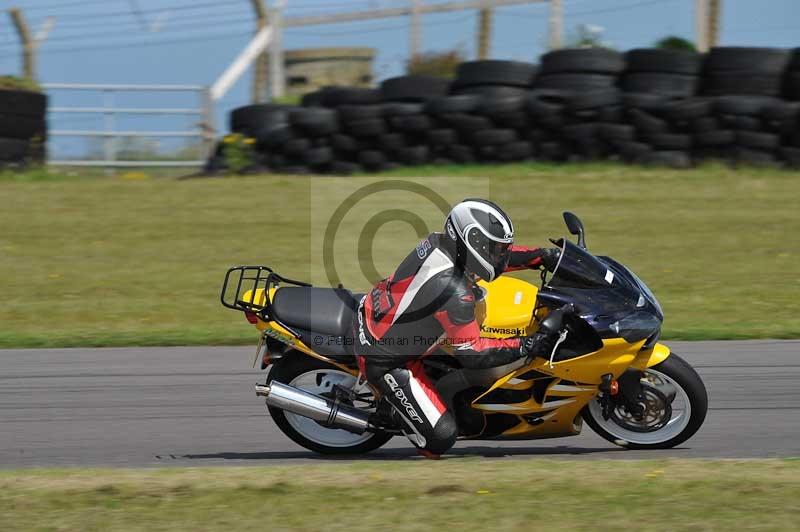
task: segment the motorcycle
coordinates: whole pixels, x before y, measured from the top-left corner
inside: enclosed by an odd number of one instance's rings
[[[549,356],[521,359],[505,366],[476,370],[461,367],[445,345],[423,359],[424,369],[458,422],[460,440],[531,440],[578,435],[584,421],[598,434],[614,444],[634,449],[662,449],[674,447],[692,437],[702,425],[707,412],[707,392],[695,369],[659,341],[664,312],[651,290],[629,269],[608,256],[594,256],[586,249],[584,225],[573,213],[563,213],[569,233],[577,236],[577,245],[564,238],[552,241],[559,250],[556,264],[542,271],[541,287],[506,275],[488,283],[478,282],[482,294],[475,308],[482,336],[497,338],[524,336],[540,330],[559,334],[557,344]],[[328,454],[356,454],[377,449],[402,430],[388,403],[361,377],[353,352],[352,324],[361,295],[342,288],[322,288],[285,278],[264,266],[238,266],[226,272],[220,299],[225,307],[244,312],[246,319],[261,332],[254,365],[261,358],[261,369],[270,369],[265,383],[254,386],[257,396],[264,398],[274,423],[294,442],[312,451]]]

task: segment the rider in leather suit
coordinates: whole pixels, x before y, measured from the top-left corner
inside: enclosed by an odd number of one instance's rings
[[[379,282],[360,302],[354,326],[354,350],[363,373],[369,382],[378,387],[405,424],[404,433],[425,455],[439,455],[454,445],[458,433],[454,416],[446,407],[424,372],[421,359],[446,343],[453,347],[453,354],[465,368],[489,368],[503,365],[530,355],[549,354],[556,340],[552,335],[536,334],[523,338],[494,339],[482,338],[475,317],[476,293],[481,294],[476,282],[478,278],[490,281],[507,271],[539,268],[544,260],[551,260],[553,250],[513,246],[513,226],[508,216],[494,203],[480,199],[468,199],[456,205],[447,218],[444,233],[433,233],[423,240],[402,262],[392,276]]]

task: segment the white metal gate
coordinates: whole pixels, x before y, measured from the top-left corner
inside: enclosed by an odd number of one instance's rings
[[[206,158],[214,144],[213,103],[207,87],[199,85],[148,85],[51,83],[42,85],[52,99],[55,91],[86,91],[96,93],[99,99],[97,106],[49,106],[48,111],[49,122],[53,123],[52,117],[62,115],[101,115],[103,119],[102,127],[88,129],[53,129],[48,132],[49,138],[70,137],[101,138],[103,145],[103,156],[99,159],[92,159],[76,157],[54,158],[48,155],[47,164],[57,166],[86,166],[113,168],[118,167],[195,167],[204,165],[206,159],[198,158],[191,160],[125,160],[118,157],[119,138],[196,138],[203,149],[198,152]],[[187,93],[196,95],[197,106],[177,107],[118,107],[116,101],[121,93],[146,93]],[[197,121],[189,129],[159,130],[149,129],[119,130],[118,118],[123,115],[148,115],[197,117]]]

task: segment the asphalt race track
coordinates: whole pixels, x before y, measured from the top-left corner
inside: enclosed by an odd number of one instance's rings
[[[250,369],[254,347],[198,348],[0,350],[0,468],[83,465],[112,466],[190,466],[298,463],[330,459],[305,451],[280,433],[267,416],[263,403],[253,393],[253,384],[263,378],[260,371]],[[674,342],[669,345],[695,366],[707,385],[711,405],[704,428],[680,448],[666,451],[631,451],[620,449],[593,434],[587,426],[579,437],[529,442],[459,442],[452,456],[601,458],[721,457],[725,458],[800,457],[800,341],[749,341],[745,342]],[[362,459],[418,459],[405,439],[395,438],[384,448]]]

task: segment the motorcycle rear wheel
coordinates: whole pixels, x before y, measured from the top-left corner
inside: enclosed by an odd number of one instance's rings
[[[584,408],[582,414],[583,418],[596,433],[612,443],[631,449],[668,449],[676,446],[693,436],[701,426],[706,416],[708,401],[706,389],[698,374],[688,363],[673,353],[661,363],[645,370],[644,378],[654,384],[665,383],[675,388],[675,397],[668,409],[669,419],[662,423],[656,423],[654,430],[647,430],[647,426],[627,428],[620,423],[627,414],[619,406],[608,420],[603,419],[601,402],[596,398]],[[654,417],[652,412],[646,412],[646,416]]]
[[[360,435],[340,429],[327,428],[312,420],[268,405],[269,412],[273,420],[284,434],[297,444],[309,450],[323,454],[338,455],[363,454],[379,448],[392,438],[392,434],[367,432]],[[300,353],[291,353],[279,360],[271,370],[267,380],[267,385],[274,380],[320,395],[325,392],[327,387],[332,383],[348,386],[356,379],[346,372],[325,362]]]

